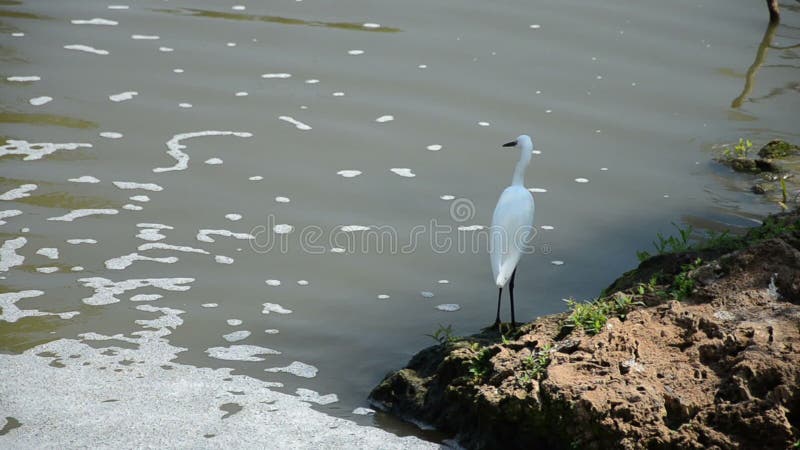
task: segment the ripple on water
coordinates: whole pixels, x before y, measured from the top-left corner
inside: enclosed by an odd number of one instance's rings
[[[281,120],[291,124],[295,125],[296,128],[303,131],[307,131],[312,129],[312,127],[290,116],[279,116],[279,120]]]
[[[182,151],[187,146],[181,143],[182,141],[193,138],[208,136],[233,136],[247,138],[252,137],[252,133],[244,132],[207,130],[194,132],[182,133],[174,135],[166,144],[168,149],[167,154],[176,160],[176,164],[170,167],[162,167],[154,168],[152,171],[158,173],[163,172],[185,170],[188,168],[189,155]]]
[[[293,361],[291,364],[285,367],[277,367],[265,369],[265,372],[270,372],[274,373],[281,372],[288,373],[299,377],[308,378],[313,378],[318,374],[318,369],[314,366],[297,361]]]
[[[264,361],[265,359],[258,355],[280,355],[281,352],[271,349],[254,345],[232,345],[228,347],[213,347],[206,350],[209,357],[222,360],[237,361]]]
[[[102,49],[98,49],[94,47],[82,44],[71,44],[63,46],[63,48],[92,54],[101,55],[107,55],[111,53],[106,50]]]
[[[138,92],[134,91],[126,91],[120,93],[109,95],[109,100],[116,102],[121,102],[125,101],[130,100],[135,96],[139,94]]]
[[[6,144],[0,147],[0,157],[6,155],[25,155],[22,161],[38,160],[45,156],[60,150],[75,150],[79,148],[90,148],[93,146],[88,143],[33,143],[23,140],[19,140],[7,139]]]
[[[48,221],[62,221],[71,222],[76,219],[90,216],[95,215],[116,215],[119,211],[115,209],[78,209],[70,212],[64,215],[60,216],[47,218]]]
[[[41,96],[39,97],[31,98],[29,101],[30,104],[34,106],[40,106],[48,103],[52,101],[53,99],[52,97],[46,96]]]
[[[341,170],[337,172],[337,174],[345,178],[352,178],[358,176],[362,174],[362,172],[358,170]]]
[[[272,303],[263,303],[263,307],[262,314],[267,315],[271,313],[284,314],[291,314],[292,310],[287,309],[278,304]]]
[[[29,193],[35,190],[39,187],[35,184],[24,184],[16,188],[10,190],[0,195],[0,200],[8,201],[15,200],[31,196]]]

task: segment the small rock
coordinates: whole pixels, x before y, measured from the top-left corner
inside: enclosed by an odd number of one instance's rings
[[[758,155],[762,158],[772,159],[777,158],[784,158],[788,156],[796,155],[800,154],[800,146],[794,145],[780,139],[776,139],[769,142],[759,150]]]

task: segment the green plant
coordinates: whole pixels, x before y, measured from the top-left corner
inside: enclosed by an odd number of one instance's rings
[[[674,280],[670,288],[670,292],[675,299],[681,300],[691,294],[695,286],[695,281],[691,276],[691,272],[697,269],[702,263],[702,259],[698,258],[691,263],[682,266],[682,270],[679,274],[675,276]]]
[[[667,296],[667,292],[660,288],[658,283],[660,275],[660,273],[653,275],[647,283],[639,283],[636,288],[638,295],[652,294],[662,298]]]
[[[751,141],[748,139],[739,138],[738,143],[734,147],[734,153],[737,158],[746,158],[750,149],[751,149],[753,145]]]
[[[579,302],[573,299],[566,300],[570,314],[566,320],[566,326],[585,330],[591,334],[597,334],[602,330],[609,318],[615,316],[623,318],[636,305],[641,305],[641,302],[635,302],[633,296],[619,292],[609,297],[598,299],[592,302]]]
[[[550,364],[551,360],[550,352],[552,348],[552,345],[545,345],[540,350],[531,353],[528,357],[523,360],[523,365],[524,371],[520,379],[523,384],[527,384],[532,380],[540,380],[544,377],[546,368]]]
[[[441,345],[445,345],[451,343],[456,340],[452,334],[452,325],[448,324],[446,327],[441,324],[440,323],[438,329],[432,334],[426,334],[426,336],[430,337],[436,341]]]
[[[470,359],[469,372],[472,376],[473,382],[477,384],[483,380],[489,373],[491,368],[490,360],[493,355],[489,347],[480,348],[479,343],[473,343],[470,348],[477,353]]]

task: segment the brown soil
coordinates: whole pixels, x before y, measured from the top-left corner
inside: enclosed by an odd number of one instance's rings
[[[566,314],[545,317],[525,325],[503,344],[495,331],[424,349],[405,368],[391,374],[370,394],[373,402],[386,411],[417,422],[424,422],[455,435],[461,444],[469,448],[494,448],[669,449],[787,449],[800,442],[800,212],[772,217],[763,227],[754,230],[731,251],[711,250],[659,256],[648,261],[613,284],[606,292],[623,291],[645,305],[630,312],[623,318],[614,316],[596,335],[564,326]],[[684,265],[700,256],[705,263],[688,273],[695,286],[688,297],[678,301],[657,290],[667,290]],[[654,274],[659,274],[659,287],[639,294],[638,283],[648,281]],[[534,361],[543,359],[541,371]]]

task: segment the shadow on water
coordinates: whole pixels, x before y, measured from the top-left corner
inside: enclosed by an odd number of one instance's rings
[[[397,28],[381,26],[373,28],[367,27],[360,23],[348,22],[333,22],[313,21],[277,16],[257,15],[206,10],[201,9],[184,8],[180,9],[156,9],[155,11],[173,14],[209,18],[213,18],[244,21],[256,21],[289,25],[302,25],[316,27],[321,27],[359,31],[383,33],[394,33],[403,31]]]
[[[741,107],[743,103],[751,93],[755,83],[755,79],[758,72],[763,65],[769,49],[784,50],[799,48],[800,44],[783,47],[773,46],[772,43],[776,34],[779,24],[778,22],[770,22],[765,31],[758,49],[756,55],[755,59],[747,71],[745,77],[745,84],[742,91],[739,96],[732,100],[731,107],[737,109]]]

